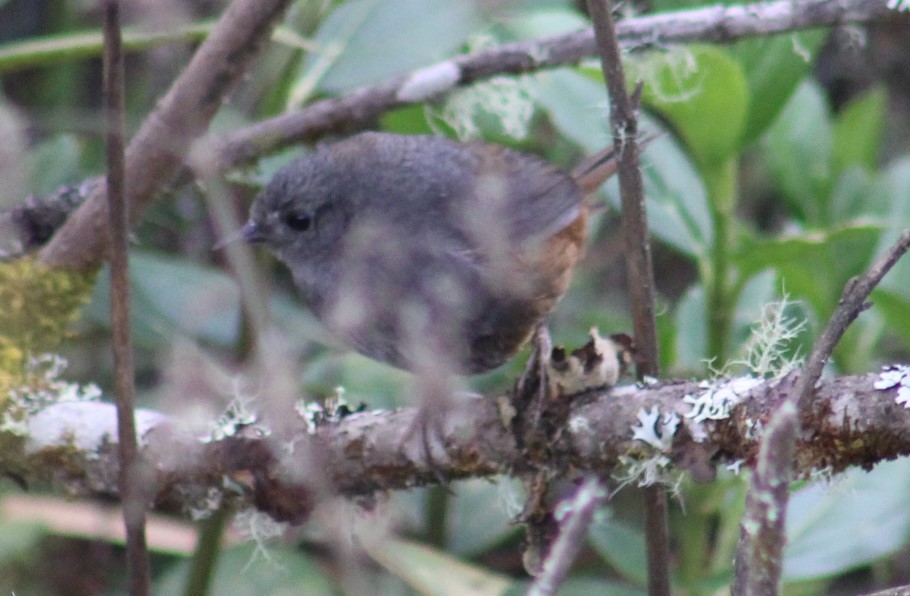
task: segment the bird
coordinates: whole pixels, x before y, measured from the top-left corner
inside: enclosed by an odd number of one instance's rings
[[[517,353],[565,294],[575,266],[584,253],[589,206],[586,198],[618,169],[613,145],[566,171],[537,156],[479,140],[464,142],[438,136],[366,132],[324,145],[279,170],[251,204],[249,219],[240,232],[247,242],[265,244],[289,269],[303,302],[341,342],[370,358],[408,371],[440,371],[457,375],[480,374],[498,368]]]

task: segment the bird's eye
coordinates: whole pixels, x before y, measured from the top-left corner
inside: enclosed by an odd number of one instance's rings
[[[301,232],[307,232],[312,226],[313,222],[312,217],[309,213],[303,212],[295,212],[293,211],[286,214],[283,219],[284,223],[293,230]]]

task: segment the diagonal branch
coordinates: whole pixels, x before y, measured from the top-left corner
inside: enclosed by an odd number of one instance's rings
[[[153,200],[162,183],[175,173],[195,140],[206,131],[210,122],[228,94],[244,74],[288,5],[289,0],[233,0],[210,35],[197,51],[190,62],[152,113],[147,118],[128,146],[126,154],[126,176],[130,181],[127,197],[129,223],[135,226]],[[99,186],[58,232],[40,254],[40,259],[46,266],[88,270],[97,267],[107,254],[107,206],[103,189]]]
[[[321,100],[295,111],[263,121],[225,136],[221,141],[218,153],[221,167],[228,168],[251,162],[263,155],[295,143],[311,142],[327,134],[341,134],[369,126],[379,116],[388,111],[433,98],[493,76],[523,73],[576,64],[584,58],[598,55],[592,28],[566,34],[502,45],[451,59],[380,84],[359,89],[340,97]],[[626,19],[616,24],[616,36],[625,49],[698,41],[703,42],[727,43],[746,38],[836,25],[842,23],[861,23],[881,19],[892,13],[882,0],[782,0],[775,2],[730,6],[719,5]]]

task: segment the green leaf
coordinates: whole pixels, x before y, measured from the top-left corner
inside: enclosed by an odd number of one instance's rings
[[[590,26],[590,22],[579,13],[569,8],[550,7],[520,12],[508,18],[504,25],[504,29],[509,32],[512,39],[520,40],[537,38],[576,31]]]
[[[811,81],[806,81],[798,89],[768,132],[765,145],[765,156],[772,176],[797,217],[811,224],[822,225],[828,222],[827,206],[832,182],[831,156],[832,152],[832,128],[828,106],[818,85]]]
[[[80,179],[84,174],[80,163],[81,155],[81,144],[76,136],[71,134],[61,134],[50,138],[39,144],[34,151],[28,154],[31,191],[37,194],[45,194],[53,191],[63,184],[69,184]]]
[[[239,291],[233,279],[217,269],[200,265],[187,260],[145,251],[132,251],[130,267],[132,304],[131,317],[134,339],[138,345],[151,348],[168,346],[175,335],[185,335],[219,347],[234,347],[239,339],[240,327],[240,300]],[[279,294],[273,297],[271,307],[276,323],[299,344],[309,340],[324,343],[328,340],[321,326],[299,303]],[[82,313],[85,322],[107,328],[110,322],[109,273],[105,267],[96,282],[91,301]]]
[[[593,595],[604,596],[645,596],[647,591],[621,582],[600,578],[589,578],[573,576],[568,578],[559,587],[558,596],[589,596]],[[516,596],[527,593],[526,591],[514,592]]]
[[[505,477],[499,477],[493,482],[483,479],[474,479],[459,483],[457,492],[451,497],[448,520],[450,538],[447,550],[466,556],[476,555],[510,535],[514,535],[518,528],[512,521],[517,512],[510,515],[503,501],[510,496],[517,503],[521,500],[522,490],[519,481]]]
[[[456,594],[499,595],[506,591],[513,583],[511,579],[475,565],[468,564],[445,553],[427,546],[412,542],[386,538],[378,544],[364,544],[365,548],[372,558],[390,572],[406,582],[421,594],[438,595]]]
[[[786,581],[802,580],[837,574],[872,562],[895,551],[905,544],[910,534],[910,509],[906,505],[906,495],[910,493],[910,460],[904,459],[879,464],[873,471],[867,473],[858,469],[850,469],[832,485],[816,484],[797,491],[793,494],[788,505],[787,527],[787,544],[785,548],[783,576]]]
[[[749,105],[749,94],[742,68],[727,52],[714,46],[693,45],[682,47],[675,47],[666,52],[652,52],[640,60],[629,60],[628,78],[644,81],[643,99],[649,108],[659,113],[672,124],[701,168],[713,168],[725,162],[739,150]]]
[[[382,129],[387,131],[394,132],[401,134],[431,134],[434,132],[427,122],[425,107],[421,103],[384,113],[380,119]]]
[[[704,259],[712,240],[713,228],[704,188],[698,175],[688,158],[672,139],[666,136],[651,143],[642,154],[642,169],[648,206],[649,228],[653,234],[684,254]],[[560,132],[592,154],[613,142],[610,137],[605,88],[602,83],[572,70],[562,69],[529,77],[529,90]],[[659,125],[643,117],[639,128],[644,131],[659,131]],[[619,204],[615,179],[606,187],[615,204]]]
[[[821,320],[829,315],[841,293],[843,286],[850,277],[863,271],[870,260],[880,234],[885,226],[884,222],[857,220],[836,228],[824,231],[808,231],[796,236],[762,239],[751,239],[744,235],[740,249],[734,256],[734,262],[745,277],[749,277],[769,268],[777,270],[784,290],[796,297],[807,299]]]
[[[266,546],[261,553],[258,546],[251,543],[228,549],[220,553],[209,593],[221,596],[244,596],[252,594],[265,594],[277,596],[289,596],[299,594],[332,596],[339,593],[316,562],[299,549],[274,546]],[[183,594],[191,563],[187,560],[175,566],[155,582],[154,594]]]
[[[768,269],[750,277],[746,282],[739,294],[739,298],[733,316],[730,342],[730,346],[743,346],[751,334],[753,325],[760,320],[765,306],[776,299],[777,295],[776,288],[776,276],[774,270]]]
[[[5,566],[11,563],[32,560],[37,556],[36,554],[41,542],[47,538],[50,532],[46,525],[35,521],[25,521],[5,519],[0,524],[0,565]]]
[[[635,528],[610,516],[605,515],[590,526],[588,537],[593,547],[612,567],[618,571],[628,580],[640,586],[647,586],[647,559],[644,535],[640,528]]]
[[[703,371],[705,367],[705,360],[707,356],[707,328],[705,295],[703,286],[697,285],[688,289],[677,305],[675,317],[677,330],[676,339],[676,356],[675,369],[685,371]]]
[[[667,136],[653,141],[645,150],[642,156],[642,173],[647,204],[649,228],[654,235],[681,252],[698,260],[707,259],[709,248],[713,243],[713,227],[705,189],[695,169],[686,155],[673,139]],[[618,204],[618,191],[614,195]]]
[[[910,156],[905,156],[891,164],[879,177],[880,184],[875,189],[889,207],[888,221],[891,226],[881,236],[876,252],[877,256],[884,254],[896,240],[903,229],[910,226]],[[880,288],[887,289],[905,298],[910,298],[910,284],[906,283],[910,276],[910,259],[905,257],[897,262],[895,266],[882,281]]]
[[[910,346],[910,301],[907,297],[886,289],[878,288],[871,293],[871,301],[875,310],[883,317],[886,329],[896,335],[904,343],[904,347]]]
[[[748,116],[741,140],[741,146],[745,147],[761,136],[777,117],[801,81],[810,71],[814,62],[814,57],[827,35],[827,31],[808,31],[741,41],[730,48],[731,54],[742,66],[748,85],[750,101]]]
[[[351,0],[339,6],[323,23],[313,40],[320,50],[306,57],[301,75],[291,93],[290,105],[299,105],[316,89],[337,94],[367,84],[379,82],[451,56],[482,23],[476,3],[459,0],[397,0],[393,2],[382,2],[378,0]]]
[[[870,217],[879,218],[883,221],[887,221],[891,207],[890,201],[892,197],[883,192],[882,185],[869,172],[862,168],[854,166],[848,169],[841,174],[833,186],[829,202],[829,218],[831,222],[842,222],[857,218]]]
[[[141,345],[152,346],[166,342],[176,331],[219,346],[231,346],[236,342],[240,328],[239,290],[231,279],[218,271],[176,258],[134,251],[131,255],[130,272],[132,303],[132,323],[136,342]],[[109,325],[109,271],[106,267],[99,276],[91,302],[83,313],[90,322],[105,326]]]
[[[606,91],[604,84],[570,69],[558,69],[536,73],[527,78],[528,90],[537,102],[549,115],[551,121],[561,133],[590,153],[596,153],[612,143]]]
[[[855,165],[873,172],[877,165],[877,158],[881,143],[881,137],[884,124],[887,98],[884,89],[880,87],[875,87],[863,95],[847,104],[834,120],[833,139],[832,168],[838,174]]]

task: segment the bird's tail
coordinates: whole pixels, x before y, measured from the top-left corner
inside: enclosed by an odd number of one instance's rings
[[[600,152],[583,161],[572,170],[572,176],[586,195],[592,193],[617,171],[619,162],[615,145],[611,145]],[[639,149],[643,149],[664,133],[646,133],[638,138]]]

